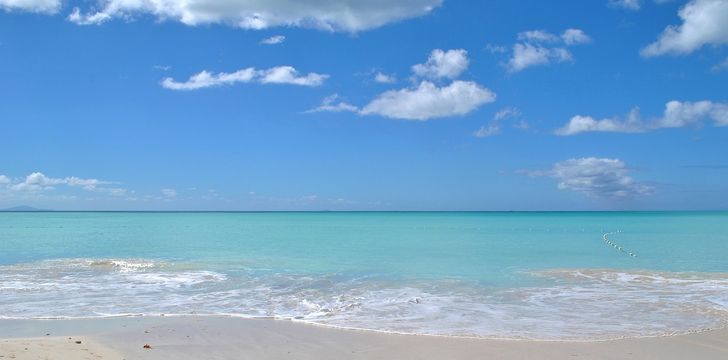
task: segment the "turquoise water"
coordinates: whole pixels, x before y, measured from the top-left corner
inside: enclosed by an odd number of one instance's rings
[[[0,213],[0,318],[54,318],[152,314],[227,314],[250,317],[270,317],[335,326],[410,333],[489,337],[559,339],[587,339],[670,334],[726,326],[728,316],[728,212],[576,213],[105,213],[50,212],[46,213]]]

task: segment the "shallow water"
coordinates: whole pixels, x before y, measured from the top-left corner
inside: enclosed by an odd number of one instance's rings
[[[0,318],[96,317],[129,314],[223,314],[285,318],[335,326],[410,333],[509,338],[591,339],[672,334],[725,326],[728,321],[728,212],[657,213],[52,213],[0,213]]]

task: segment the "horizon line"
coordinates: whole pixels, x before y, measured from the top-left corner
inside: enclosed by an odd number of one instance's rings
[[[635,213],[662,212],[728,212],[728,209],[704,209],[700,210],[690,209],[646,210],[52,210],[48,209],[26,210],[8,210],[0,209],[1,213],[598,213],[631,212]]]

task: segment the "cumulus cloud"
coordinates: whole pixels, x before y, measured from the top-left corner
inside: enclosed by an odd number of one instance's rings
[[[571,28],[566,30],[561,34],[561,38],[566,45],[574,45],[587,43],[591,42],[591,38],[583,31],[584,30]]]
[[[374,81],[378,83],[382,83],[387,84],[396,82],[396,76],[392,75],[385,74],[381,72],[377,72],[374,77]]]
[[[412,66],[412,72],[416,75],[423,78],[436,79],[446,78],[453,79],[458,77],[469,65],[469,60],[467,56],[467,51],[463,49],[459,49],[444,51],[440,49],[436,49],[431,52],[426,63],[422,64],[417,64]]]
[[[687,102],[671,101],[666,104],[664,113],[661,117],[647,121],[642,120],[638,109],[633,109],[625,119],[615,118],[596,119],[590,116],[576,115],[564,126],[554,132],[558,135],[574,135],[586,132],[611,132],[632,133],[645,132],[663,128],[676,128],[701,123],[705,118],[713,121],[715,126],[728,126],[728,103],[718,103],[710,101]]]
[[[629,175],[631,171],[624,162],[618,159],[588,157],[586,158],[575,158],[554,164],[550,170],[528,172],[532,176],[544,176],[553,178],[557,180],[559,189],[580,192],[590,196],[609,198],[621,198],[653,194],[654,187],[636,181]]]
[[[177,21],[190,26],[209,24],[223,24],[246,29],[262,29],[281,26],[303,27],[334,31],[356,32],[379,27],[391,23],[410,18],[426,15],[441,4],[442,0],[283,0],[199,0],[181,1],[159,0],[101,0],[94,9],[82,12],[77,7],[68,19],[79,24],[100,24],[116,18],[126,19],[141,15],[151,15],[160,20]]]
[[[53,14],[57,13],[60,9],[62,5],[62,0],[0,0],[0,9],[8,11],[21,11],[38,13]]]
[[[669,54],[679,55],[692,53],[706,45],[721,45],[728,44],[728,0],[692,0],[679,10],[678,14],[682,21],[681,25],[670,25],[660,35],[656,41],[642,49],[640,53],[645,57],[651,57]]]
[[[672,128],[681,127],[696,123],[706,118],[713,120],[716,126],[728,126],[728,103],[717,103],[710,101],[687,102],[671,101],[666,104],[665,111],[663,117],[656,122],[655,126],[659,128]]]
[[[619,8],[635,11],[640,9],[642,5],[642,1],[640,0],[609,0],[608,4],[610,7]]]
[[[615,132],[632,133],[645,131],[645,125],[642,121],[638,109],[633,109],[624,120],[617,118],[596,119],[590,116],[577,115],[572,117],[566,125],[556,130],[554,134],[561,135],[574,135],[585,132]]]
[[[433,119],[462,115],[472,112],[482,105],[495,101],[496,95],[490,90],[472,81],[454,80],[446,85],[435,84],[433,80],[453,79],[461,74],[468,67],[467,51],[461,49],[444,51],[436,48],[430,54],[426,63],[412,66],[413,80],[418,81],[417,77],[427,78],[432,80],[420,80],[418,84],[400,89],[387,91],[380,94],[363,107],[359,107],[343,102],[336,102],[338,97],[327,97],[320,106],[306,112],[332,111],[336,112],[347,111],[356,112],[360,115],[377,115],[395,119],[414,120],[423,121]]]
[[[352,105],[340,100],[339,94],[333,94],[323,99],[322,104],[310,110],[306,111],[306,113],[327,112],[356,112],[359,110],[357,106]]]
[[[360,114],[365,115],[379,115],[390,118],[410,120],[425,120],[466,114],[476,109],[481,105],[495,101],[495,94],[490,90],[470,81],[457,80],[446,86],[440,87],[428,81],[422,81],[416,88],[408,88],[384,92],[361,109]]]
[[[592,40],[582,29],[569,28],[558,35],[542,30],[531,30],[518,33],[517,39],[522,42],[516,43],[512,46],[512,55],[506,65],[508,71],[512,73],[519,72],[529,67],[554,63],[560,63],[573,61],[573,57],[571,53],[565,46],[570,46],[588,43]]]
[[[259,71],[258,73],[260,77],[259,82],[266,84],[290,84],[314,87],[321,85],[329,76],[324,74],[310,73],[304,76],[300,76],[295,68],[290,66],[281,66]]]
[[[570,61],[573,59],[571,54],[566,48],[549,48],[538,45],[533,45],[528,43],[522,44],[518,43],[513,46],[513,55],[508,63],[508,68],[510,72],[518,72],[532,66],[548,64],[554,62],[558,63]]]
[[[272,36],[264,39],[260,41],[261,44],[268,45],[274,45],[283,43],[285,41],[286,37],[282,35],[275,35],[277,36]]]
[[[310,73],[304,76],[300,76],[295,68],[290,66],[280,66],[264,70],[257,70],[251,67],[243,69],[230,73],[221,72],[214,74],[205,70],[192,76],[187,80],[182,82],[177,81],[170,77],[166,78],[161,81],[161,86],[168,89],[175,90],[190,90],[227,85],[233,85],[237,83],[248,83],[254,81],[265,84],[290,84],[314,87],[322,84],[329,76],[324,74]]]
[[[120,196],[125,194],[127,190],[110,186],[113,182],[94,179],[86,179],[73,176],[62,178],[52,178],[47,176],[40,172],[34,172],[21,179],[12,179],[4,175],[0,176],[0,185],[4,185],[2,191],[6,193],[33,194],[37,194],[54,190],[59,186],[77,187],[90,192],[105,193],[116,196]]]

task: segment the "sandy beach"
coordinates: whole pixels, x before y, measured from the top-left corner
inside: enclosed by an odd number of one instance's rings
[[[183,316],[179,317],[132,317],[74,320],[0,320],[0,358],[9,359],[271,359],[470,359],[477,358],[500,359],[561,359],[568,358],[591,359],[728,359],[728,330],[724,329],[674,336],[586,342],[476,339],[389,334],[365,331],[336,329],[288,321],[223,317]]]

